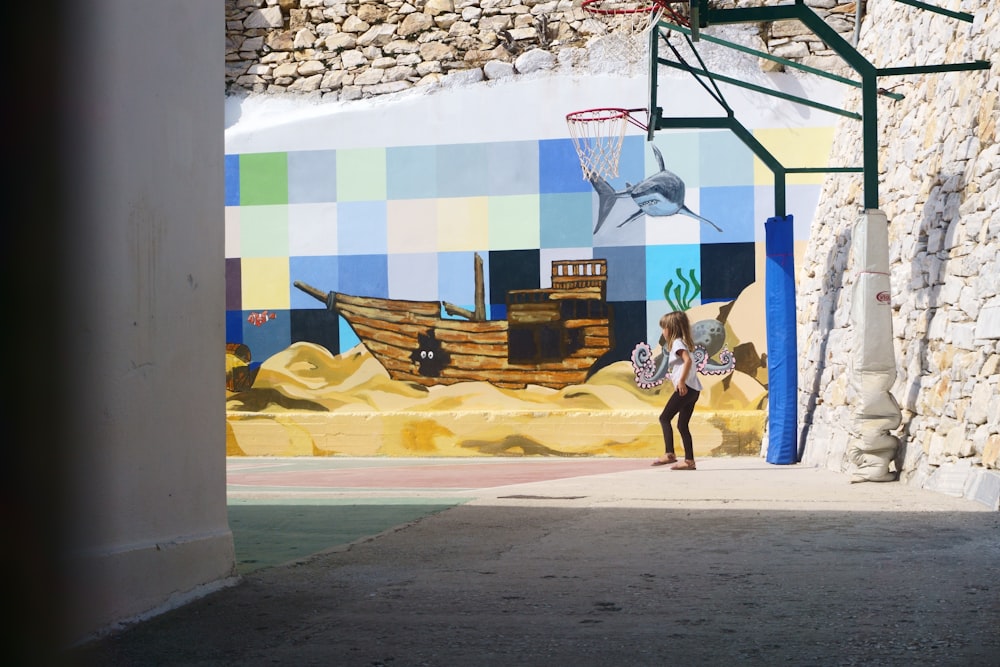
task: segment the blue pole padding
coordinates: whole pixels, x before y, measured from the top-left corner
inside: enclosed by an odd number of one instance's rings
[[[766,253],[765,285],[768,382],[768,443],[766,461],[773,464],[793,464],[798,462],[797,435],[797,365],[796,302],[794,272],[794,248],[793,215],[769,218],[765,223]]]

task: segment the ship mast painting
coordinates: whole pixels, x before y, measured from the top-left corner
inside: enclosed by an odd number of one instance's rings
[[[380,362],[392,379],[428,386],[480,381],[502,388],[521,389],[533,384],[557,389],[584,382],[596,361],[613,347],[613,307],[607,303],[607,264],[605,259],[562,260],[552,262],[551,288],[510,290],[506,296],[507,320],[486,320],[482,257],[475,255],[475,311],[470,311],[447,302],[399,300],[326,292],[296,280],[294,286],[324,303],[329,311],[343,317],[371,354]],[[442,308],[451,318],[442,317]]]

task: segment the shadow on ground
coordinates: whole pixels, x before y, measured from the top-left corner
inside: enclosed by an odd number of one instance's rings
[[[662,507],[622,508],[464,504],[425,515],[404,527],[293,564],[250,571],[238,584],[74,652],[73,658],[79,666],[151,665],[356,665],[360,666],[569,665],[841,665],[996,667],[1000,648],[1000,597],[996,577],[1000,553],[1000,514],[992,512],[906,512],[701,509],[666,501]],[[298,516],[321,524],[332,523],[334,514],[308,510]],[[338,516],[349,517],[352,509],[344,506]]]

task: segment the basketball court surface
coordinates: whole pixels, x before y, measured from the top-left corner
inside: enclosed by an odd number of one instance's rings
[[[285,564],[403,528],[423,518],[460,505],[575,508],[748,509],[826,511],[990,511],[978,503],[900,484],[850,483],[848,475],[800,465],[771,465],[759,457],[701,458],[696,471],[685,472],[650,466],[652,459],[590,458],[507,458],[485,457],[455,458],[240,458],[227,458],[227,489],[230,526],[234,535],[238,573]]]
[[[991,578],[1000,552],[998,513],[981,504],[897,483],[849,483],[850,475],[798,465],[772,465],[757,457],[700,459],[693,473],[650,466],[651,460],[586,458],[330,459],[229,458],[229,507],[241,577],[231,586],[91,645],[75,655],[81,667],[125,665],[496,665],[604,667],[608,665],[932,665],[994,667],[1000,644],[996,631],[1000,608]]]

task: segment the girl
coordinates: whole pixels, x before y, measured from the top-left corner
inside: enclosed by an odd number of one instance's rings
[[[696,470],[692,438],[689,428],[689,422],[700,394],[702,386],[693,367],[692,357],[690,351],[693,347],[691,328],[688,318],[684,312],[674,311],[664,315],[659,322],[663,335],[661,348],[668,354],[668,371],[675,390],[669,399],[659,418],[665,444],[665,455],[651,463],[655,466],[672,464],[671,470]],[[677,427],[680,434],[684,450],[684,462],[678,462],[675,452],[671,422],[674,416],[678,416]]]

